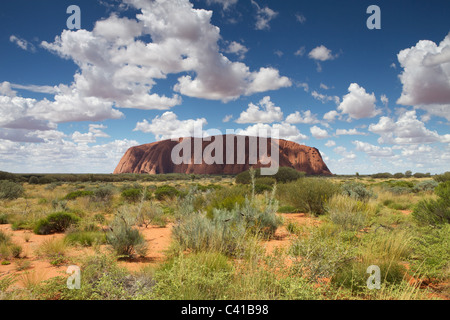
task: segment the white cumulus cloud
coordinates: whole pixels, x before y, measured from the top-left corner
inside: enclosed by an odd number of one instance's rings
[[[270,96],[266,96],[259,102],[259,106],[252,103],[250,103],[247,110],[242,112],[240,116],[235,122],[242,124],[247,123],[268,123],[279,122],[283,120],[283,113],[280,107],[276,106],[271,100]]]
[[[431,115],[442,117],[450,121],[450,35],[449,33],[439,45],[429,40],[421,40],[413,47],[400,51],[397,56],[400,64],[403,70],[399,77],[403,86],[401,95],[397,102],[399,104],[413,106],[425,110]]]
[[[142,122],[138,122],[134,131],[141,131],[145,133],[150,133],[154,134],[157,140],[161,140],[194,136],[203,136],[203,126],[207,124],[207,120],[203,118],[197,119],[179,120],[176,114],[170,111],[163,114],[152,119],[150,124],[145,118]]]
[[[343,97],[343,99],[337,109],[343,114],[349,115],[349,119],[358,119],[375,117],[376,115],[380,114],[380,110],[376,108],[376,98],[374,93],[368,94],[364,88],[360,86],[356,83],[351,83],[348,89],[349,93]]]

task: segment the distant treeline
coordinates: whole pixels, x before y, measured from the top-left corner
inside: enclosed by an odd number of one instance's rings
[[[148,174],[17,174],[0,171],[0,181],[5,180],[24,183],[37,184],[46,184],[62,182],[111,182],[134,181],[149,181],[153,182],[164,181],[175,181],[198,180],[210,178],[217,179],[235,177],[235,175],[217,175],[185,174],[177,173],[150,175]],[[446,172],[442,174],[433,176],[429,173],[413,173],[409,171],[403,173],[398,173],[392,174],[388,172],[364,175],[357,173],[354,175],[332,175],[331,177],[339,178],[362,177],[367,177],[377,179],[400,179],[413,177],[416,178],[423,178],[430,177],[439,182],[450,180],[450,172]],[[285,174],[285,170],[282,170],[277,174],[282,176]],[[302,172],[297,172],[301,177],[306,175]],[[289,168],[280,168],[287,169]]]
[[[188,180],[196,180],[200,179],[211,178],[211,175],[187,174],[180,174],[176,173],[152,175],[146,174],[17,174],[0,171],[0,181],[5,180],[19,182],[27,182],[31,184],[47,184],[61,182],[111,182],[134,181],[165,181]],[[225,176],[213,176],[216,177],[229,177],[224,175]]]
[[[417,172],[413,174],[411,171],[407,171],[404,173],[398,173],[392,174],[388,172],[371,174],[369,175],[360,175],[357,173],[353,176],[356,177],[368,177],[376,179],[392,179],[415,178],[428,178],[426,177],[432,178],[437,181],[440,182],[450,180],[450,172],[446,172],[442,174],[431,175],[430,173],[423,173]],[[342,176],[340,177],[344,177],[346,176]]]

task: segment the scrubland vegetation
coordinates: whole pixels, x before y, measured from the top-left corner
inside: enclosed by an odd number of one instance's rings
[[[282,167],[277,176],[265,177],[252,170],[236,177],[179,175],[17,175],[0,172],[0,299],[308,299],[449,299],[450,293],[450,172],[437,176],[411,174],[376,174],[372,176],[355,176],[311,177]],[[152,261],[153,243],[151,228],[171,229],[171,238],[161,260]],[[80,265],[82,277],[80,290],[68,290],[65,269],[71,265]],[[377,265],[381,271],[381,288],[369,290],[367,267]],[[61,272],[51,277],[41,275],[38,263],[44,263]],[[268,249],[271,244],[277,244],[272,251]],[[129,268],[139,262],[140,268]]]

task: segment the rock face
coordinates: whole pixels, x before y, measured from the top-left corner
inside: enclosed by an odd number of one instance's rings
[[[236,174],[248,170],[252,165],[254,168],[269,167],[265,159],[271,156],[271,139],[244,136],[227,135],[223,136],[214,136],[208,141],[197,138],[181,138],[177,141],[166,140],[143,145],[130,148],[122,158],[113,174],[130,173],[164,174],[169,173],[204,174]],[[318,149],[298,144],[293,142],[280,139],[272,142],[279,148],[279,167],[289,167],[314,175],[332,175],[324,162]],[[183,161],[172,161],[172,151],[176,147],[174,154],[187,158]],[[194,156],[198,159],[194,150],[200,154],[201,164],[194,164],[199,162],[194,160]],[[264,151],[260,158],[258,145]],[[188,148],[180,151],[183,146]]]

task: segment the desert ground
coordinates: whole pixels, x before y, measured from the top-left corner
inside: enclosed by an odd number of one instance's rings
[[[31,177],[26,181],[8,181],[22,187],[17,196],[5,196],[0,201],[0,298],[8,300],[111,299],[217,299],[384,300],[448,300],[450,296],[449,274],[450,270],[449,184],[444,175],[431,177],[376,178],[369,176],[295,177],[253,177],[249,180],[228,176],[206,176],[156,181],[140,179],[113,182],[97,181],[38,181]],[[79,266],[81,276],[81,287],[70,291],[67,285],[68,266]],[[379,288],[369,289],[367,267],[376,265],[381,272]]]

